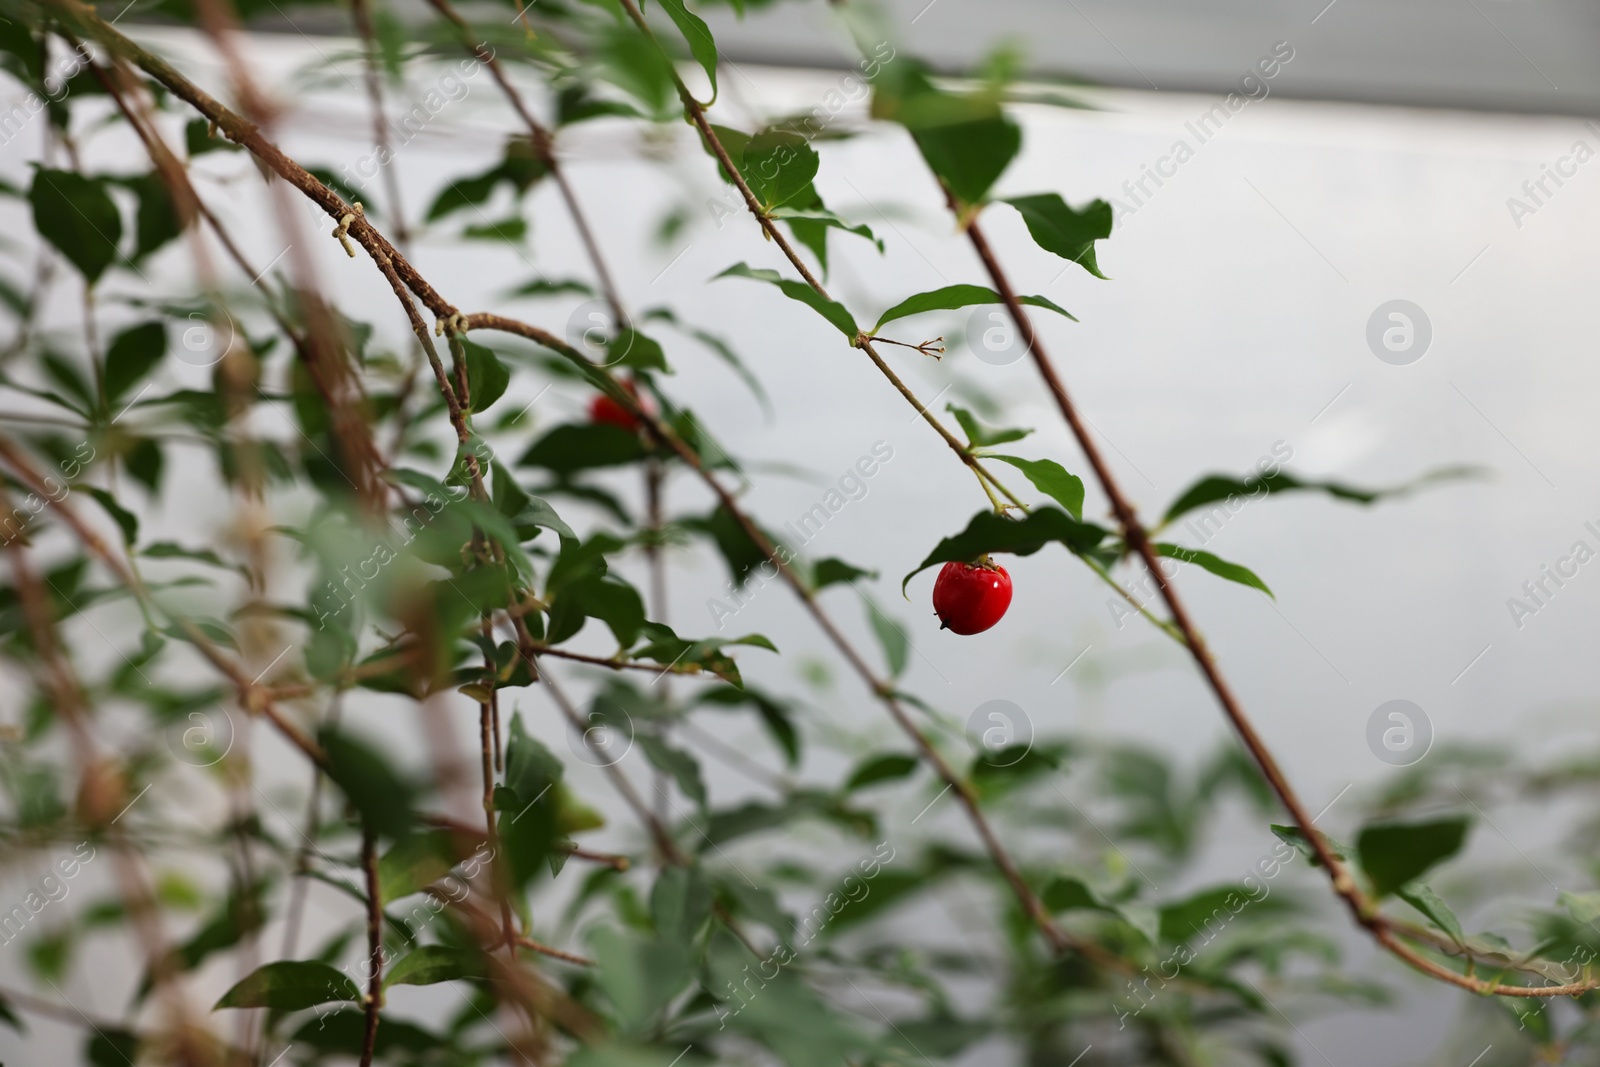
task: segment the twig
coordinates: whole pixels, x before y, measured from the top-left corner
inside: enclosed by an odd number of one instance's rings
[[[689,91],[685,83],[674,73],[674,82],[684,109],[705,143],[719,161],[724,174],[739,192],[749,212],[756,220],[766,237],[775,244],[808,286],[824,298],[832,299],[825,288],[780,229],[751,189],[712,126],[702,106]],[[980,459],[931,412],[876,351],[871,336],[861,333],[851,343],[866,354],[880,372],[968,468],[982,470],[991,483],[999,485],[998,480],[986,470]],[[654,41],[654,34],[633,0],[620,0],[624,10],[644,35]],[[1007,493],[1014,503],[1020,503],[1013,494]]]
[[[620,872],[628,871],[631,867],[631,860],[625,855],[598,852],[572,845],[568,853],[571,857],[611,867]]]
[[[481,770],[483,786],[482,801],[486,826],[486,841],[496,858],[501,852],[496,820],[494,797],[495,779],[494,742],[495,724],[498,720],[498,690],[494,688],[496,663],[488,650],[494,648],[492,621],[486,616],[481,624],[487,647],[484,652],[486,672],[490,689],[487,698],[480,703],[480,732]],[[509,942],[514,933],[510,903],[502,878],[498,877],[504,869],[497,865],[493,868],[495,875],[491,882],[494,896],[498,899],[503,937]]]
[[[365,87],[368,95],[373,124],[375,143],[380,150],[380,159],[391,160],[389,125],[386,114],[377,55],[377,48],[368,0],[350,0],[352,17],[363,45]],[[385,188],[397,246],[408,251],[409,233],[405,223],[399,182],[393,168],[385,163]]]
[[[429,0],[430,4],[446,19],[455,26],[467,51],[488,67],[497,84],[528,130],[531,145],[537,157],[556,183],[599,281],[603,293],[611,309],[616,329],[628,326],[629,320],[618,290],[587,219],[555,153],[553,133],[534,116],[486,43],[475,39],[469,23],[456,12],[449,0]]]
[[[378,871],[376,836],[370,826],[364,824],[362,832],[361,858],[364,872],[367,901],[367,928],[370,972],[368,993],[365,998],[365,1024],[360,1063],[361,1067],[370,1067],[373,1057],[383,993],[382,977],[383,963],[382,929],[383,913]]]
[[[582,956],[567,952],[544,944],[522,935],[512,937],[513,944],[553,958],[576,964],[587,966],[594,966],[594,961]]]
[[[701,479],[761,553],[776,569],[830,642],[885,707],[902,731],[912,740],[923,758],[955,792],[990,856],[1029,917],[1057,951],[1072,948],[1082,951],[1087,943],[1061,929],[1032,890],[983,813],[972,787],[949,763],[907,713],[890,681],[880,678],[819,605],[812,592],[788,562],[792,557],[779,549],[745,512],[736,497],[703,463],[699,455],[666,424],[629,395],[619,389],[633,413],[657,440],[673,450]],[[467,316],[468,327],[512,332],[586,363],[583,356],[560,339],[539,328],[505,317],[486,313]],[[570,705],[562,710],[583,729]],[[649,821],[659,824],[652,814]]]
[[[1107,497],[1126,543],[1140,558],[1156,584],[1186,647],[1251,757],[1325,869],[1336,894],[1345,902],[1357,924],[1367,929],[1382,946],[1420,972],[1477,993],[1532,997],[1569,995],[1600,987],[1600,981],[1545,987],[1510,987],[1460,975],[1426,958],[1399,939],[1388,920],[1370,900],[1315,827],[1314,821],[1227,683],[1173,585],[1164,576],[1150,538],[1082,420],[975,217],[965,227],[970,241],[1016,325],[1022,342]],[[958,206],[952,198],[949,206],[959,214]]]

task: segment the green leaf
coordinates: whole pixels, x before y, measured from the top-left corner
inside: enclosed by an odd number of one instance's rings
[[[707,74],[712,90],[712,99],[703,106],[709,107],[715,102],[717,91],[717,70],[718,56],[717,47],[707,24],[697,15],[687,9],[682,0],[658,0],[683,36],[690,49],[691,54]]]
[[[968,306],[1004,303],[999,293],[987,287],[967,284],[955,284],[913,296],[885,311],[872,330],[875,335],[889,322],[930,311],[941,310],[952,310]],[[1055,303],[1042,296],[1023,296],[1018,299],[1022,304],[1047,308],[1077,322],[1075,317]]]
[[[1040,894],[1041,903],[1052,913],[1079,909],[1113,911],[1083,880],[1071,876],[1055,876],[1047,883]]]
[[[550,642],[557,643],[576,633],[584,618],[597,618],[610,628],[619,647],[626,648],[633,644],[646,620],[643,598],[633,586],[617,576],[607,575],[599,577],[590,577],[561,588],[555,597],[550,616]]]
[[[104,377],[104,387],[108,403],[114,404],[134,385],[140,381],[158,365],[166,352],[167,336],[164,324],[158,321],[141,324],[120,332],[112,341],[106,353]]]
[[[293,1041],[296,1046],[322,1053],[321,1057],[308,1057],[313,1062],[324,1062],[326,1056],[353,1062],[363,1049],[366,1022],[364,1010],[346,1007],[311,1016],[294,1034]],[[449,1050],[460,1042],[445,1040],[411,1023],[386,1015],[377,1029],[374,1044],[374,1063],[383,1064],[430,1062],[450,1056]],[[129,1067],[124,1062],[115,1067]]]
[[[1021,129],[995,107],[992,114],[964,121],[911,126],[912,136],[929,166],[962,205],[974,205],[983,201],[990,189],[1019,151],[1021,144]]]
[[[463,338],[459,341],[465,351],[471,412],[477,413],[485,411],[503,395],[510,381],[510,372],[493,350]]]
[[[780,828],[791,828],[799,819],[810,818],[826,820],[863,837],[876,831],[876,822],[869,813],[843,807],[837,797],[811,790],[793,791],[777,803],[748,802],[737,807],[715,811],[708,823],[703,841],[707,846],[722,845],[737,838]]]
[[[1199,891],[1180,901],[1164,905],[1159,910],[1160,936],[1163,941],[1181,943],[1208,932],[1207,942],[1231,923],[1232,919],[1247,908],[1257,912],[1282,912],[1288,908],[1285,896],[1279,895],[1253,898],[1243,886],[1225,884]]]
[[[632,328],[624,328],[607,343],[607,366],[621,366],[643,370],[650,370],[671,373],[661,345],[654,339]]]
[[[264,965],[236,984],[223,995],[213,1010],[224,1008],[270,1008],[283,1012],[297,1011],[324,1003],[340,1001],[360,1001],[361,994],[349,977],[339,970],[320,962],[283,960]]]
[[[140,484],[154,497],[158,495],[164,466],[164,453],[160,445],[154,439],[142,439],[136,441],[124,457],[124,461],[129,475]]]
[[[982,425],[971,412],[954,404],[947,404],[946,410],[954,416],[968,438],[969,446],[973,448],[984,448],[1019,440],[1034,432],[1030,429],[991,429]]]
[[[419,833],[403,838],[382,855],[379,862],[380,901],[385,905],[420,891],[448,873],[455,864],[455,845],[451,834],[443,829]]]
[[[548,502],[541,498],[528,496],[526,505],[513,518],[518,534],[527,539],[533,536],[532,531],[541,528],[553,530],[563,540],[576,540],[576,535]]]
[[[140,1041],[136,1033],[121,1029],[101,1030],[97,1027],[95,1032],[88,1040],[85,1050],[85,1061],[92,1067],[121,1067],[138,1062]]]
[[[1458,466],[1435,470],[1402,485],[1384,489],[1365,489],[1331,481],[1304,480],[1286,471],[1275,471],[1242,478],[1225,475],[1210,475],[1202,478],[1179,495],[1164,515],[1162,525],[1167,526],[1184,514],[1206,505],[1239,497],[1252,498],[1288,491],[1320,491],[1335,498],[1366,505],[1388,498],[1405,496],[1430,483],[1473,477],[1481,473],[1477,468]]]
[[[560,760],[540,741],[527,733],[519,713],[513,715],[506,750],[504,781],[505,787],[515,792],[523,804],[533,803],[563,777],[564,769]]]
[[[1059,543],[1075,554],[1089,552],[1107,537],[1107,531],[1092,524],[1079,522],[1061,510],[1047,506],[1036,509],[1021,520],[1009,519],[989,510],[976,514],[961,533],[942,540],[916,568],[905,576],[902,583],[902,592],[913,577],[930,566],[951,561],[972,562],[989,553],[1002,552],[1025,556],[1033,554],[1049,543]]]
[[[488,201],[501,178],[500,168],[496,167],[482,174],[454,181],[437,195],[427,212],[426,220],[431,222],[464,208],[481,205]]]
[[[1017,209],[1035,242],[1042,248],[1061,257],[1078,263],[1096,277],[1105,278],[1096,261],[1095,241],[1109,237],[1113,226],[1113,210],[1104,200],[1093,200],[1081,210],[1075,210],[1056,193],[1009,198],[1005,201]]]
[[[1524,1030],[1541,1045],[1548,1045],[1553,1037],[1551,1023],[1546,1009],[1546,1005],[1540,998],[1498,997],[1495,999],[1505,1011],[1517,1021],[1519,1030]]]
[[[868,786],[903,779],[913,774],[917,769],[919,761],[916,755],[901,753],[890,753],[866,758],[857,764],[845,782],[844,788],[845,792],[852,792]]]
[[[526,732],[520,714],[514,714],[507,739],[504,785],[495,789],[495,805],[501,811],[500,834],[505,848],[508,871],[513,888],[520,890],[548,868],[548,860],[559,833],[560,791],[563,768],[559,760],[539,741]]]
[[[878,572],[859,568],[841,559],[830,557],[816,561],[811,570],[811,582],[813,590],[817,591],[835,584],[850,584],[861,578],[877,578]]]
[[[713,902],[711,890],[698,870],[674,866],[663,868],[657,878],[650,895],[650,908],[652,920],[659,935],[671,941],[688,944],[710,916]]]
[[[1273,597],[1269,587],[1248,568],[1222,559],[1211,553],[1168,543],[1155,543],[1153,547],[1158,555],[1194,564],[1222,578],[1257,589]]]
[[[1088,910],[1097,911],[1119,918],[1141,934],[1152,946],[1160,941],[1159,919],[1151,909],[1129,905],[1120,908],[1110,903],[1081,879],[1068,875],[1058,875],[1047,882],[1040,895],[1041,902],[1053,913],[1075,910]]]
[[[707,795],[699,765],[692,755],[681,749],[675,748],[651,734],[640,734],[637,739],[649,762],[659,770],[672,777],[682,792],[704,810],[707,804]]]
[[[860,332],[851,314],[840,304],[823,296],[803,282],[782,278],[777,271],[765,269],[753,269],[741,262],[715,276],[712,280],[725,277],[740,277],[767,282],[776,286],[787,296],[812,308],[843,333],[853,346]]]
[[[26,1034],[26,1027],[24,1022],[15,1012],[8,1001],[4,997],[0,997],[0,1021],[19,1034]]]
[[[750,688],[730,687],[705,691],[697,697],[698,703],[709,706],[728,708],[746,704],[753,707],[780,750],[787,764],[792,768],[799,764],[801,750],[799,734],[794,725],[791,708],[782,702]]]
[[[638,629],[648,644],[629,653],[631,659],[652,661],[664,667],[694,665],[742,689],[743,683],[737,664],[723,649],[732,645],[754,646],[777,652],[776,648],[768,638],[757,633],[734,638],[718,637],[690,640],[680,637],[665,624],[643,622]]]
[[[638,434],[609,423],[591,424],[564,424],[553,428],[531,446],[517,461],[519,466],[539,467],[564,476],[584,470],[629,465],[644,458],[645,451]]]
[[[40,167],[36,170],[29,194],[36,231],[62,253],[84,276],[89,283],[94,283],[117,258],[122,231],[121,215],[105,188],[104,181],[90,179],[76,173]]]
[[[1459,944],[1465,943],[1465,935],[1458,919],[1441,897],[1429,886],[1419,881],[1413,881],[1396,888],[1396,895],[1414,907]]]
[[[704,518],[684,520],[682,526],[707,533],[715,543],[727,566],[736,588],[743,587],[755,569],[767,561],[767,557],[725,506],[720,505]],[[778,539],[771,537],[769,532],[768,538],[776,544]]]
[[[1470,823],[1466,817],[1458,816],[1413,823],[1388,822],[1368,825],[1358,834],[1357,847],[1362,868],[1372,885],[1375,896],[1382,898],[1419,878],[1437,864],[1455,855],[1464,844]]]
[[[925,868],[914,870],[881,869],[869,880],[852,870],[817,907],[801,918],[801,929],[812,936],[825,938],[867,921],[909,902],[922,893],[935,887],[938,873]],[[909,1056],[902,1060],[886,1061],[893,1063],[931,1062]],[[832,915],[824,924],[818,924],[818,917]],[[867,884],[867,891],[860,895],[858,886]]]
[[[891,678],[898,678],[907,666],[910,648],[909,640],[903,628],[892,618],[884,613],[872,599],[863,595],[863,599],[867,608],[868,621],[885,655]]]
[[[345,732],[330,728],[322,731],[318,739],[326,754],[328,776],[339,786],[366,824],[378,833],[391,837],[403,837],[412,825],[412,790],[375,749]]]
[[[595,118],[611,117],[645,118],[638,110],[621,101],[603,99],[590,95],[583,84],[572,84],[559,91],[556,106],[557,124],[563,126]]]
[[[223,150],[236,152],[243,150],[241,146],[234,143],[221,136],[211,136],[209,122],[204,118],[194,118],[187,123],[185,130],[185,142],[188,155],[192,158],[212,151]]]
[[[82,411],[87,412],[96,407],[95,393],[86,378],[72,362],[52,352],[46,351],[39,356],[42,369],[60,388],[82,404]],[[35,393],[45,399],[60,400],[47,394]]]
[[[529,227],[525,218],[515,215],[498,220],[476,223],[464,226],[461,232],[462,238],[470,240],[481,240],[500,241],[516,245],[526,239]]]
[[[178,211],[166,182],[156,170],[145,175],[126,180],[125,184],[137,195],[137,209],[135,221],[136,246],[133,259],[141,261],[180,235],[182,227]]]
[[[751,391],[766,414],[771,416],[771,401],[759,380],[747,365],[724,339],[708,331],[684,324],[670,308],[652,308],[641,317],[645,320],[664,321],[692,337],[709,349],[731,368]]]
[[[1574,893],[1560,890],[1557,899],[1575,921],[1581,924],[1590,925],[1600,918],[1600,892]]]
[[[810,187],[819,167],[819,157],[802,135],[791,130],[767,129],[750,138],[742,150],[740,169],[752,191],[767,209],[774,209],[800,196]]]
[[[42,43],[23,22],[7,19],[0,22],[0,52],[13,58],[17,63],[4,65],[4,69],[18,76],[28,87],[36,89],[43,88],[45,55]],[[10,187],[8,182],[0,191]]]
[[[1025,742],[1007,746],[996,750],[985,750],[976,755],[969,769],[968,775],[973,787],[981,799],[986,801],[995,799],[1039,777],[1059,770],[1065,754],[1064,746],[1033,745]]]
[[[419,947],[398,960],[384,978],[384,986],[405,985],[424,986],[466,978],[484,978],[488,976],[488,968],[482,952],[475,949],[452,948],[441,945],[428,945]]]
[[[617,1021],[624,1033],[643,1032],[689,982],[694,973],[687,947],[675,942],[644,936],[615,926],[599,925],[590,930],[589,937],[598,966],[597,983],[616,1009]]]
[[[540,276],[508,292],[506,297],[525,297],[532,298],[563,295],[571,293],[587,297],[595,296],[593,287],[587,283],[576,279],[551,279]]]
[[[1052,460],[1029,460],[1007,455],[988,453],[983,458],[1007,463],[1022,471],[1036,489],[1045,493],[1057,502],[1075,519],[1081,521],[1085,489],[1081,479],[1067,472],[1064,467]]]
[[[635,98],[649,115],[663,121],[678,109],[672,62],[657,42],[638,32],[631,26],[618,25],[613,32],[598,41],[598,55],[601,62],[596,72]]]
[[[884,252],[885,246],[866,224],[853,224],[837,214],[824,208],[779,207],[769,212],[772,218],[786,222],[797,237],[803,240],[817,255],[826,270],[825,233],[826,229],[834,229],[867,239],[875,245],[880,253]],[[809,238],[813,232],[819,241],[815,242]]]
[[[106,490],[96,487],[86,487],[88,492],[117,524],[126,542],[130,546],[136,544],[138,538],[139,526],[137,517],[125,508]]]
[[[1275,824],[1270,824],[1270,831],[1281,840],[1294,846],[1313,867],[1321,866],[1321,862],[1304,833],[1297,827]],[[1355,854],[1355,849],[1325,833],[1318,831],[1322,841],[1335,858],[1342,861],[1349,861]]]

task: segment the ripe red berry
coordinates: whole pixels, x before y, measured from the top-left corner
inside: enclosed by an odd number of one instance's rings
[[[933,590],[933,606],[942,623],[941,627],[960,635],[978,634],[994,626],[1005,614],[1012,600],[1012,582],[1006,570],[996,564],[976,565],[959,562],[947,562],[940,571]]]
[[[608,395],[602,393],[592,401],[589,410],[590,422],[614,425],[631,432],[637,431],[640,425],[639,419],[631,411]],[[624,379],[621,384],[636,399],[639,395],[637,385],[630,379]]]

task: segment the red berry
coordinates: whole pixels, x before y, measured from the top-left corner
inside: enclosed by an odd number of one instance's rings
[[[602,394],[591,402],[589,413],[591,423],[603,423],[617,426],[633,433],[639,429],[640,423],[634,413],[608,395]],[[630,379],[624,379],[621,384],[632,395],[637,399],[639,395],[636,383]]]
[[[998,565],[977,566],[959,562],[947,562],[941,570],[933,590],[933,606],[942,623],[942,627],[960,635],[976,634],[991,628],[1004,616],[1012,600],[1012,582],[1006,570]]]

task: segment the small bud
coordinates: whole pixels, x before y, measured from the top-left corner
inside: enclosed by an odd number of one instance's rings
[[[75,804],[77,818],[82,824],[92,827],[103,827],[120,815],[125,806],[126,780],[120,765],[113,759],[105,758],[96,761],[87,767],[80,783]]]

